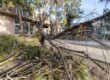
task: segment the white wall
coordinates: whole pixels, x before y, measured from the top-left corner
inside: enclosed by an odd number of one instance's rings
[[[5,15],[1,15],[0,13],[0,34],[15,34],[15,19],[7,16]]]

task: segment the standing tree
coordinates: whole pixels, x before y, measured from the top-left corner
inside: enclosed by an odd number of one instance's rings
[[[65,26],[71,26],[71,23],[73,19],[79,15],[80,11],[81,0],[32,0],[32,2],[38,11],[38,13],[40,24],[38,28],[38,32],[41,33],[42,31],[44,21],[48,18],[49,18],[52,25],[51,27],[51,30],[55,30],[50,32],[52,33],[50,34],[53,34],[59,31],[56,31],[59,29],[55,28],[55,26],[58,27],[58,25]],[[46,13],[46,16],[44,16],[41,14]]]

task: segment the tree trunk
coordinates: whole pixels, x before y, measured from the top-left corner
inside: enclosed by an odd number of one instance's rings
[[[22,18],[20,7],[18,5],[18,12],[19,18],[20,28],[20,30],[21,28],[20,33],[23,33],[23,29]]]
[[[53,28],[54,25],[51,21],[50,30],[50,36],[53,37],[54,35],[54,26]]]
[[[58,20],[56,23],[56,36],[59,32],[59,29],[60,27],[58,23]]]
[[[29,22],[28,23],[28,34],[30,38],[31,32],[31,26]]]
[[[40,34],[40,36],[43,30],[43,22],[41,21],[40,25],[38,27],[38,34]]]

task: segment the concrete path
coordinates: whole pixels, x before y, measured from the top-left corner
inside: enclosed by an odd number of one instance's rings
[[[110,63],[110,49],[106,49],[104,48],[102,49],[100,45],[98,43],[90,41],[84,42],[86,41],[78,41],[64,40],[55,40],[51,42],[54,42],[55,45],[58,45],[63,47],[69,49],[77,51],[83,51],[90,56],[90,57],[99,61],[106,62]],[[109,45],[110,47],[110,42],[108,41],[109,42],[104,42],[104,43]],[[77,53],[77,55],[82,55],[78,53]],[[105,55],[105,59],[104,57]]]

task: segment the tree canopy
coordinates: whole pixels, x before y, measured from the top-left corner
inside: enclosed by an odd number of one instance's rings
[[[58,21],[65,24],[70,24],[71,20],[68,20],[72,18],[72,19],[78,16],[80,12],[80,10],[81,0],[32,0],[32,4],[33,2],[35,7],[37,7],[35,8],[39,10],[39,14],[40,12],[44,12],[48,15],[51,15],[49,16],[53,22]]]

